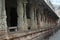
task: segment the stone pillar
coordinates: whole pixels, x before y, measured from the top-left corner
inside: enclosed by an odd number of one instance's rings
[[[2,16],[1,18],[2,10],[2,0],[0,0],[0,30],[2,30]]]
[[[34,12],[35,16],[34,14],[35,20],[34,18],[35,24],[35,25],[36,30],[38,28],[37,25],[37,18],[36,14],[37,16],[36,9],[35,7],[34,11],[35,10]]]
[[[45,23],[45,15],[43,13],[43,20]]]
[[[51,19],[50,17],[50,21],[49,24],[51,28]]]
[[[53,22],[51,17],[51,25],[53,28]]]
[[[5,4],[5,0],[1,0],[3,1],[2,4],[3,2],[2,7],[2,12],[1,16],[2,20],[3,30],[4,28],[7,32],[6,28],[7,30],[7,25],[6,20],[7,16],[6,15]]]
[[[34,7],[35,6],[31,5],[30,11],[31,23],[31,28],[32,30],[36,29],[35,25],[34,16]]]
[[[40,27],[41,29],[45,29],[45,25],[44,18],[44,10],[43,6],[40,6],[40,18],[41,16],[40,20],[41,19],[40,23]]]
[[[50,26],[50,17],[49,19],[49,28]]]
[[[43,16],[44,28],[46,27],[45,20],[45,15],[43,13]]]
[[[18,19],[18,30],[22,32],[23,31],[25,30],[24,27],[23,15],[23,7],[22,0],[18,0],[17,4],[18,3],[17,9]]]
[[[48,16],[46,14],[46,29],[48,26]]]
[[[38,20],[38,28],[40,28],[40,12],[41,12],[39,8],[38,11],[37,15],[38,14],[37,16]]]
[[[49,17],[48,15],[47,22],[47,26],[48,24],[47,28],[51,28],[49,26]]]
[[[0,25],[2,29],[3,30],[8,31],[6,30],[7,28],[6,18],[6,14],[5,5],[5,0],[1,0],[2,3],[1,6],[2,4],[1,9],[0,17],[1,19],[0,20],[1,24]]]
[[[2,0],[2,5],[1,16],[1,20],[0,20],[2,23],[1,22],[0,26],[4,32],[2,34],[4,33],[7,39],[8,35],[7,28],[6,17],[7,19],[6,15],[5,4],[5,0]]]
[[[26,3],[24,3],[24,24],[25,28],[24,28],[27,32],[28,30],[28,26],[27,21],[26,10]]]
[[[50,20],[50,24],[52,27],[51,23],[52,24],[51,18]]]

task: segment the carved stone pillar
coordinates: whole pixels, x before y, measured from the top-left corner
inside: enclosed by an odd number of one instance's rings
[[[31,5],[30,11],[31,23],[31,28],[32,30],[36,29],[35,26],[34,15],[34,7],[35,6]]]
[[[1,22],[0,26],[2,30],[3,33],[1,34],[6,35],[7,38],[8,36],[7,28],[6,17],[7,19],[6,15],[5,4],[5,0],[1,0],[1,6],[2,4],[1,9],[0,18],[1,16],[0,20],[0,24]],[[1,32],[1,31],[0,30],[0,32]]]
[[[36,9],[35,7],[34,11],[35,10],[34,12],[35,16],[34,14],[35,20],[34,18],[35,24],[35,25],[36,30],[38,28],[37,25],[37,18],[36,14],[37,16]]]
[[[47,18],[47,14],[46,17],[46,22],[45,23],[47,28],[47,22],[48,24],[47,20],[48,22]]]
[[[3,1],[2,8],[2,12],[1,16],[2,18],[3,30],[4,28],[6,31],[7,28],[6,18],[7,18],[6,14],[5,5],[5,0],[1,0]],[[6,28],[6,29],[5,29],[5,28]]]
[[[18,17],[18,29],[19,31],[23,31],[23,32],[28,30],[27,26],[27,22],[26,13],[26,2],[27,4],[26,0],[25,1],[21,0],[18,0],[17,4],[18,3],[17,9]]]
[[[2,0],[0,0],[0,30],[2,30],[2,16],[1,18],[2,10]]]
[[[28,31],[28,27],[27,20],[26,9],[26,3],[24,3],[24,27],[25,25],[24,29],[27,31]]]
[[[40,6],[40,18],[41,16],[40,20],[41,18],[40,24],[40,28],[43,29],[45,28],[44,17],[44,10],[43,6]]]
[[[1,22],[2,22],[0,26],[1,26],[3,30],[8,31],[6,30],[7,28],[6,18],[6,14],[5,5],[5,0],[2,0],[2,5],[1,16],[0,14],[1,18]]]
[[[37,14],[38,22],[38,28],[40,28],[40,9],[38,9],[38,14],[37,12],[38,16]]]
[[[24,31],[24,26],[23,15],[23,7],[22,0],[18,0],[17,4],[18,3],[17,9],[18,19],[18,30],[20,31]]]

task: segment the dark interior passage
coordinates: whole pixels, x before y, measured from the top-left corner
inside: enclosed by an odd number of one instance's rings
[[[26,6],[26,11],[27,19],[30,19],[30,12],[29,14],[30,8],[30,4],[28,2]]]
[[[10,21],[10,25],[13,26],[17,26],[17,13],[16,8],[13,8],[12,6],[10,13],[10,17],[11,17]]]
[[[7,17],[7,24],[9,27],[16,26],[17,26],[17,13],[16,8],[12,7],[6,10],[7,12],[6,11]]]
[[[17,26],[17,0],[5,0],[5,5],[6,11],[7,19],[6,22],[7,20],[7,25],[8,27],[12,27]]]

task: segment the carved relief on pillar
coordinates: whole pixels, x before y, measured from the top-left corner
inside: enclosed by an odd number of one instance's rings
[[[34,20],[34,6],[31,4],[31,7],[30,6],[31,28],[33,30],[38,29],[37,28],[35,23],[36,22],[36,19]],[[35,18],[37,18],[35,17]]]
[[[1,11],[0,16],[0,36],[1,36],[4,35],[2,36],[6,35],[7,37],[6,33],[7,35],[7,26],[6,19],[6,15],[5,4],[5,0],[0,0],[0,4],[1,2],[0,7],[0,13]]]
[[[2,10],[2,0],[0,0],[0,30],[2,30],[2,16],[1,18]]]
[[[30,14],[31,20],[31,28],[33,31],[34,27],[34,8],[31,4],[30,10]]]
[[[41,10],[39,7],[38,9],[37,17],[38,21],[37,19],[38,24],[38,28],[40,28],[40,24],[41,18],[40,20],[41,14],[40,16]]]
[[[21,31],[27,31],[28,27],[27,29],[27,23],[26,12],[26,1],[25,3],[26,0],[25,1],[19,0],[18,0],[17,4],[18,3],[17,9],[18,19],[18,30]]]
[[[26,9],[27,4],[26,6],[27,3],[22,4],[24,5],[23,9],[24,7],[24,12],[23,16],[24,20],[23,18],[24,22],[25,30],[28,31],[28,27],[27,20]]]
[[[35,25],[35,29],[38,29],[37,25],[38,27],[37,22],[37,16],[35,15],[37,15],[36,11],[38,11],[36,9],[38,8],[34,7],[34,19]]]
[[[18,0],[17,4],[18,3],[17,9],[18,19],[18,29],[19,31],[23,31],[24,29],[24,27],[23,22],[24,24],[23,17],[23,5],[21,1],[21,0],[20,1]]]
[[[44,29],[45,27],[45,23],[44,20],[45,22],[44,10],[43,6],[40,6],[40,29]]]

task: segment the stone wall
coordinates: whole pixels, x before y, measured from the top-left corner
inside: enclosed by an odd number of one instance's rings
[[[25,33],[26,32],[26,33],[31,31],[36,31],[36,30],[39,30],[40,31],[41,30],[42,31],[43,28],[45,31],[48,28],[48,29],[55,26],[56,25],[56,21],[52,19],[52,17],[51,16],[48,16],[49,15],[47,10],[44,10],[46,8],[42,4],[39,4],[38,3],[36,5],[34,3],[29,3],[27,0],[23,1],[23,0],[18,0],[17,3],[18,6],[17,5],[18,23],[17,24],[18,24],[17,29],[19,29],[17,30],[17,33],[19,32],[19,33]],[[9,38],[8,36],[11,36],[9,35],[10,34],[8,30],[9,30],[7,26],[7,22],[6,22],[6,19],[7,17],[6,17],[5,0],[0,0],[0,30],[2,30],[1,34],[2,33],[2,36],[4,34],[4,36],[6,36],[6,38]],[[30,6],[29,5],[30,9],[29,9],[30,19],[28,19],[26,13],[27,11],[26,11],[26,6],[28,2]],[[46,14],[43,12],[46,11]],[[30,26],[30,29],[27,28]],[[18,40],[18,39],[15,39],[15,40]],[[30,24],[28,25],[28,23]],[[3,33],[2,32],[3,32]],[[12,35],[13,36],[13,35]],[[24,38],[23,38],[24,39]]]

